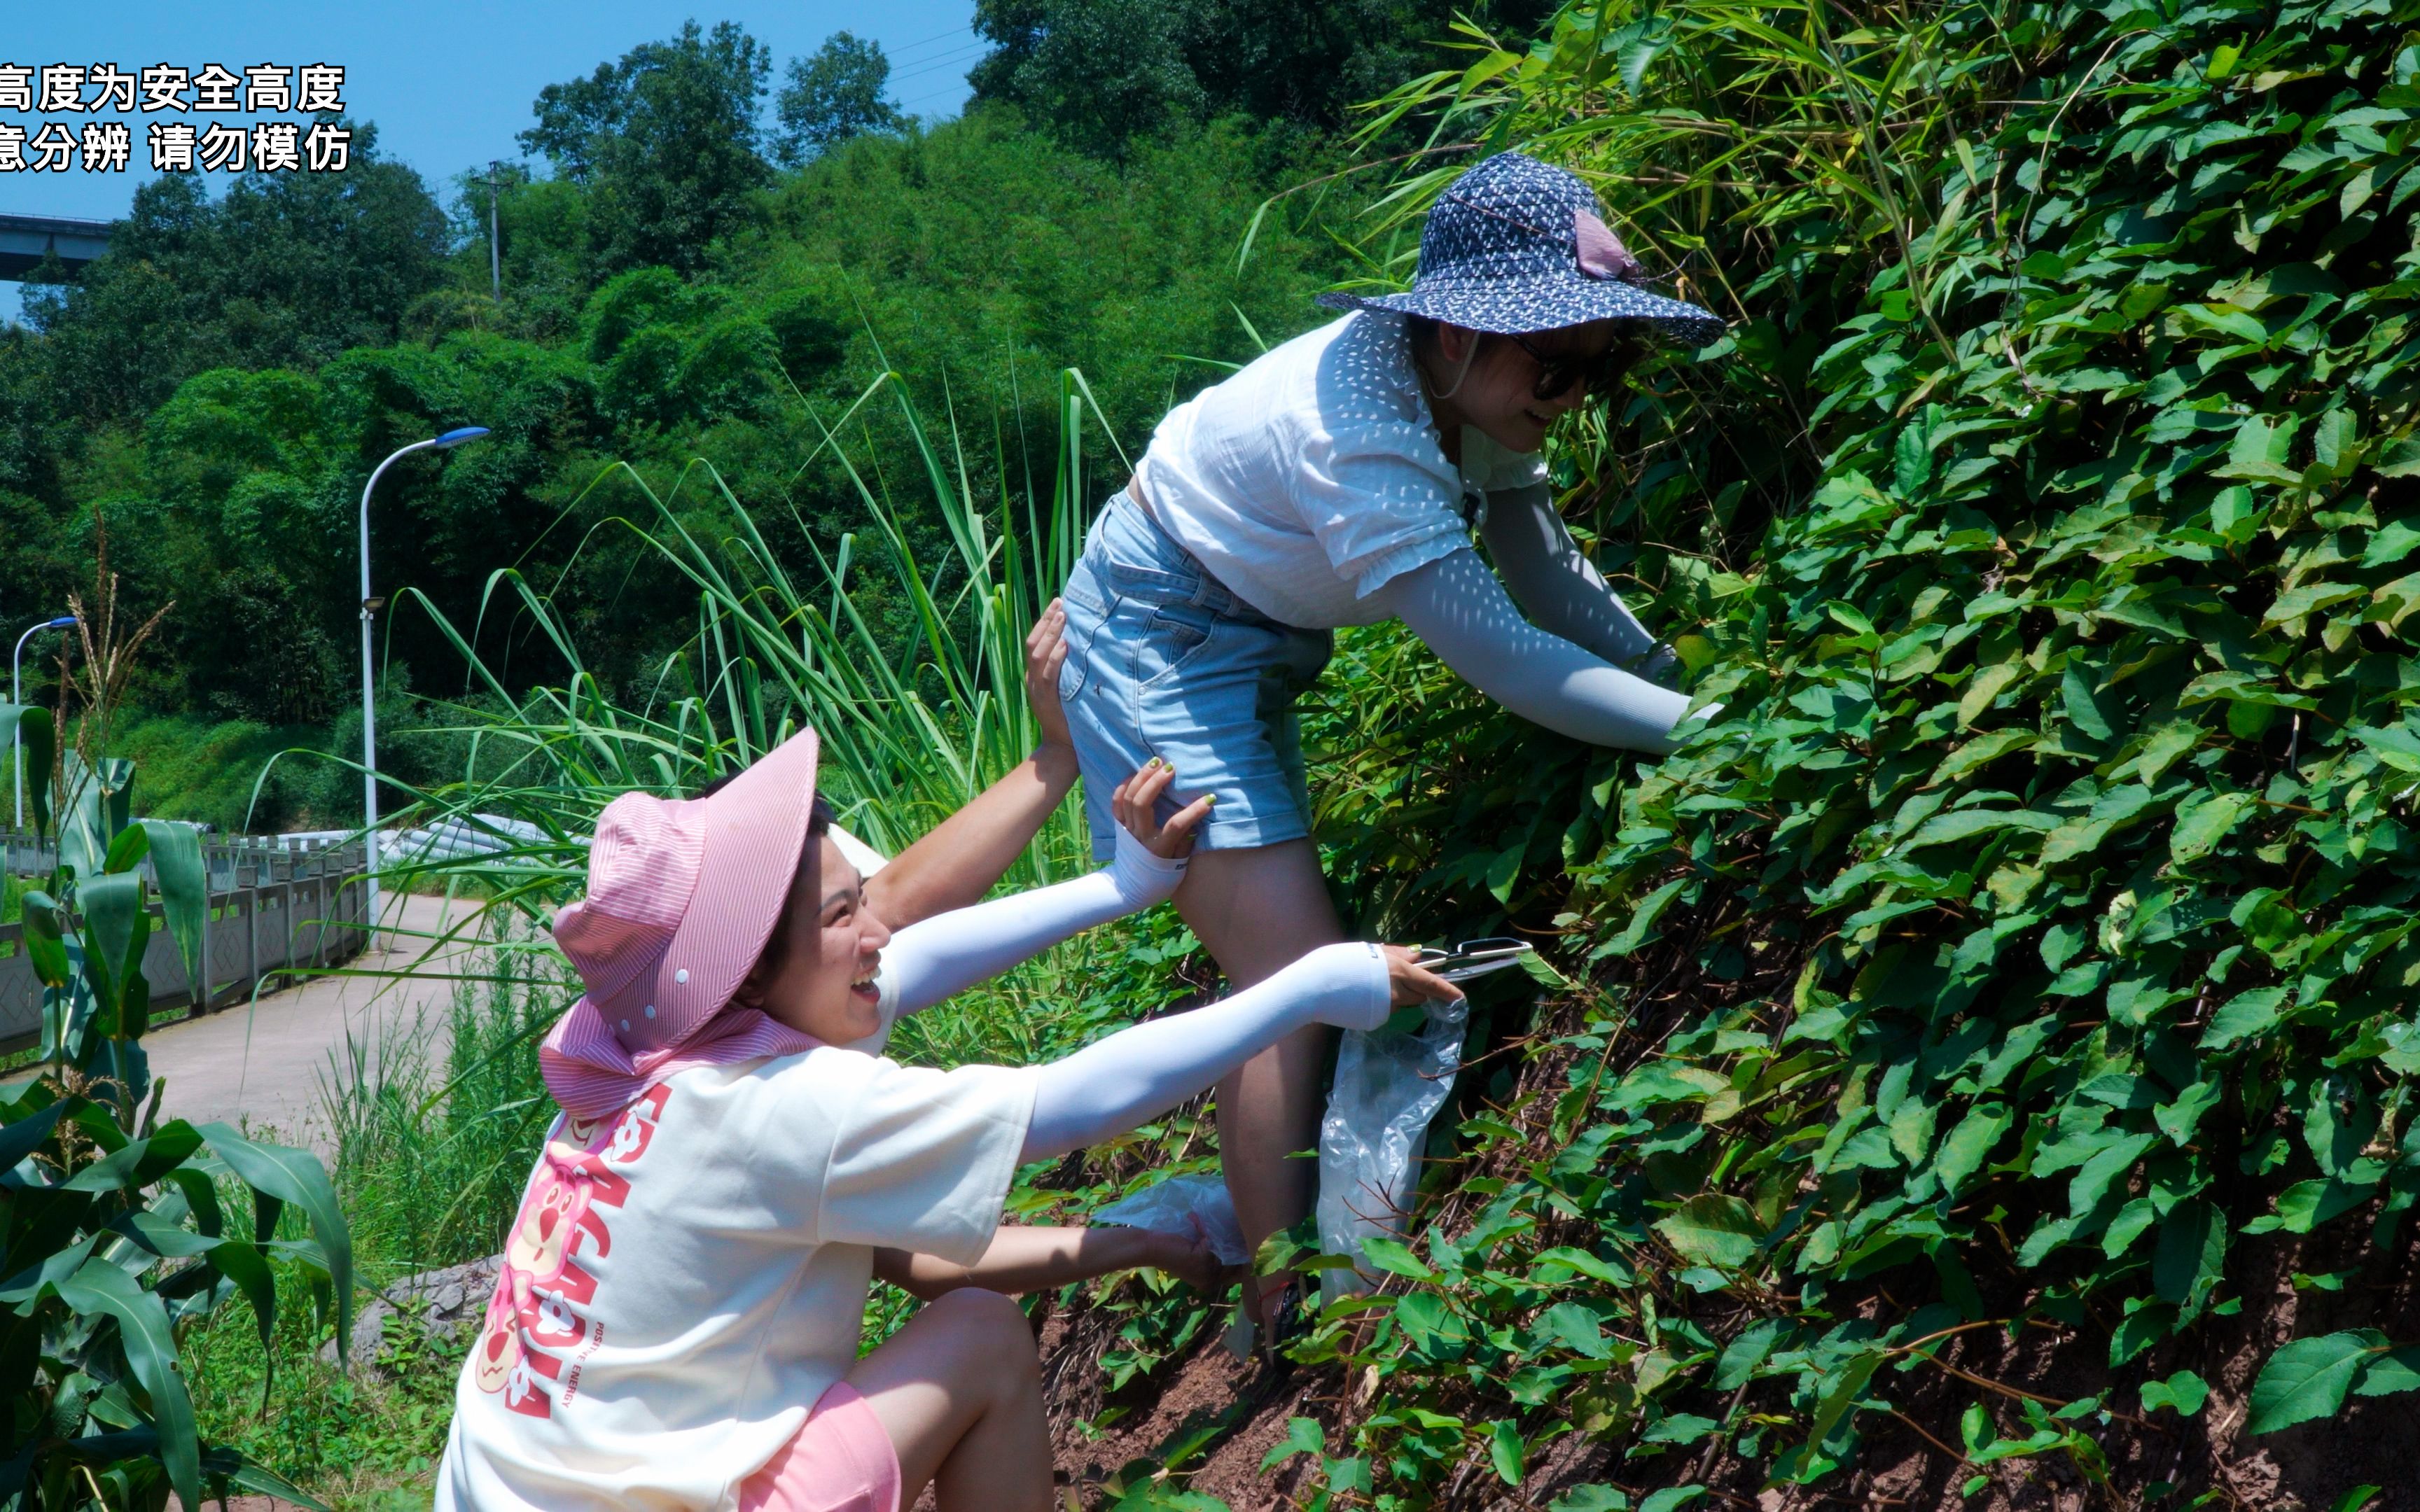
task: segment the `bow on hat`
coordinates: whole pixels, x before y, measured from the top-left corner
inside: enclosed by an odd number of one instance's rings
[[[1576,260],[1580,270],[1591,278],[1619,280],[1631,285],[1643,285],[1651,278],[1644,267],[1630,254],[1617,235],[1596,215],[1584,210],[1575,212]]]

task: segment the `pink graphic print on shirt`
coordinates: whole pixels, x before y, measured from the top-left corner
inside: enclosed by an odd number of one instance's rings
[[[590,1123],[567,1119],[561,1133],[550,1140],[516,1221],[473,1359],[473,1377],[482,1391],[503,1394],[506,1407],[529,1416],[550,1417],[556,1404],[576,1396],[581,1361],[603,1340],[603,1323],[591,1310],[597,1282],[581,1260],[609,1255],[612,1242],[606,1211],[623,1206],[630,1185],[619,1170],[634,1165],[650,1145],[671,1088],[659,1084],[614,1116]]]

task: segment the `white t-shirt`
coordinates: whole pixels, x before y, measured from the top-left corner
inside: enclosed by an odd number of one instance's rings
[[[1161,526],[1233,592],[1280,623],[1314,629],[1372,623],[1386,615],[1366,597],[1391,579],[1469,545],[1465,493],[1525,486],[1546,476],[1540,455],[1514,453],[1466,426],[1459,467],[1446,458],[1415,369],[1404,319],[1388,312],[1359,311],[1295,337],[1165,416],[1139,470],[1150,508]]]
[[[562,1512],[591,1508],[703,1509],[736,1506],[737,1488],[795,1435],[812,1404],[856,1363],[874,1246],[900,1247],[972,1264],[991,1242],[1033,1112],[1035,1071],[977,1066],[948,1072],[909,1068],[845,1047],[821,1047],[798,1056],[686,1071],[592,1125],[559,1118],[526,1190],[487,1320],[458,1386],[456,1417],[437,1489],[438,1508]]]

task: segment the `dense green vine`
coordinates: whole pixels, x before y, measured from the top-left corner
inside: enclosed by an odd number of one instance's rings
[[[1424,894],[1559,906],[1593,989],[1544,1064],[1569,1068],[1568,1091],[1466,1123],[1478,1170],[1442,1180],[1429,1234],[1380,1257],[1401,1283],[1333,1313],[1310,1350],[1370,1373],[1350,1448],[1307,1419],[1272,1461],[1308,1466],[1315,1504],[1419,1505],[1485,1479],[1520,1486],[1573,1433],[1600,1441],[1602,1481],[1548,1484],[1558,1507],[1670,1506],[1774,1482],[1824,1485],[1919,1379],[1977,1383],[1958,1426],[1918,1424],[1972,1491],[2039,1456],[2106,1482],[2112,1423],[2192,1419],[2211,1387],[2169,1344],[2240,1306],[2249,1256],[2297,1241],[2376,1263],[2420,1196],[2414,790],[2420,788],[2414,319],[2415,76],[2412,0],[2071,6],[2009,1],[1939,11],[1581,4],[1535,47],[1435,82],[1491,133],[1600,173],[1640,238],[1736,298],[1734,337],[1695,367],[1654,373],[1566,475],[1605,488],[1607,560],[1629,556],[1697,630],[1680,643],[1716,717],[1682,753],[1637,772],[1491,720],[1441,770],[1405,742],[1478,715],[1381,637],[1360,641],[1346,679],[1405,677],[1404,713],[1348,734],[1356,764],[1326,806],[1366,911],[1401,912]],[[2295,1339],[2260,1370],[2242,1427],[2257,1435],[2420,1384],[2412,1338],[2364,1328]],[[2103,1388],[2074,1402],[2002,1389],[1955,1363],[1962,1343],[2036,1331],[2090,1357]],[[1674,500],[1784,490],[1752,550],[1718,517],[1686,552]],[[1695,1004],[1648,1054],[1624,1039],[1677,1004]],[[1680,117],[1721,87],[1744,92],[1730,118]],[[1787,69],[1831,85],[1776,104]],[[1419,838],[1380,835],[1382,805]]]

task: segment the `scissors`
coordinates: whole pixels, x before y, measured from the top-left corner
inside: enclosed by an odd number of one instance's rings
[[[1415,963],[1446,981],[1458,982],[1520,964],[1535,948],[1527,941],[1505,937],[1490,937],[1467,941],[1450,947],[1423,947]]]

